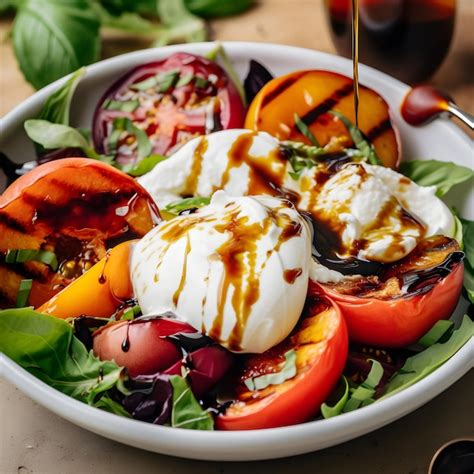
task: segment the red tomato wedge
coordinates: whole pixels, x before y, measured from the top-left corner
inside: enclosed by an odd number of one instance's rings
[[[261,354],[252,355],[245,359],[233,385],[234,380],[229,385],[230,390],[236,386],[231,396],[235,401],[220,415],[216,419],[216,428],[223,430],[244,430],[270,428],[291,425],[307,421],[317,414],[321,406],[339,380],[346,361],[348,350],[348,338],[346,326],[338,307],[324,300],[319,299],[309,305],[296,328],[282,343]],[[296,376],[278,385],[270,385],[262,390],[250,391],[244,383],[247,379],[279,371],[279,366],[284,360],[284,354],[290,350],[296,350]]]
[[[21,279],[33,279],[29,303],[36,307],[41,305],[104,257],[107,250],[122,241],[143,236],[160,220],[159,213],[151,197],[134,179],[106,164],[85,158],[68,158],[41,165],[15,181],[0,197],[0,307],[14,306]],[[57,270],[39,261],[27,261],[23,263],[4,263],[7,250],[45,250],[55,253],[58,265]]]
[[[237,89],[224,70],[214,62],[202,57],[186,53],[176,53],[163,60],[137,66],[118,80],[105,92],[96,109],[93,122],[93,135],[94,143],[98,151],[114,156],[120,164],[132,163],[138,159],[140,141],[136,128],[145,133],[151,144],[150,154],[168,155],[193,137],[224,129],[242,127],[245,116],[245,109]]]
[[[352,280],[339,284],[322,284],[310,281],[310,293],[327,297],[339,306],[347,324],[351,341],[383,347],[400,347],[417,342],[438,320],[450,318],[458,302],[463,282],[463,254],[455,240],[439,236],[425,240],[409,255],[389,268],[384,275],[376,279],[371,277]]]

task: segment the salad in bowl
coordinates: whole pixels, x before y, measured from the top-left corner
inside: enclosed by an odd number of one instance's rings
[[[474,223],[460,216],[441,199],[453,186],[473,179],[473,170],[450,162],[404,161],[399,133],[386,100],[375,90],[362,85],[358,118],[354,116],[352,78],[322,69],[299,69],[276,77],[262,64],[253,60],[242,84],[221,45],[204,56],[182,52],[136,66],[109,84],[90,118],[91,131],[72,127],[69,121],[70,102],[85,71],[77,71],[48,97],[39,115],[24,122],[25,131],[35,145],[36,156],[20,166],[3,154],[1,163],[10,183],[0,198],[0,351],[37,378],[75,399],[122,417],[178,428],[233,431],[275,428],[339,416],[385,399],[422,379],[450,359],[473,336],[474,326],[469,314],[456,324],[450,318],[456,306],[474,301]]]

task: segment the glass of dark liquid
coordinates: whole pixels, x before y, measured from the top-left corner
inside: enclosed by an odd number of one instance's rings
[[[372,66],[411,84],[422,82],[429,78],[438,68],[447,54],[454,29],[456,0],[358,0],[359,22],[359,61]],[[336,49],[342,56],[351,57],[352,27],[352,0],[324,0],[332,37]]]

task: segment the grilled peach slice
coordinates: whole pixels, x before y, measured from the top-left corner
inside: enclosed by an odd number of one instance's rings
[[[68,158],[43,164],[15,181],[0,198],[0,307],[14,306],[21,279],[32,279],[33,283],[29,297],[29,304],[38,307],[105,256],[107,250],[122,241],[143,236],[159,219],[159,213],[151,197],[134,179],[106,164],[85,158]],[[5,257],[8,250],[47,250],[54,253],[58,264],[57,269],[38,261],[29,261],[17,263],[5,263]]]
[[[304,70],[295,72],[273,79],[264,86],[253,100],[247,114],[245,124],[246,128],[268,132],[281,140],[301,141],[311,145],[309,139],[295,126],[295,113],[306,124],[322,146],[339,137],[338,141],[350,145],[352,141],[346,128],[341,121],[329,113],[332,109],[339,112],[355,123],[353,82],[350,78],[333,72],[317,70]],[[358,117],[360,129],[374,146],[379,158],[386,167],[397,168],[400,160],[400,146],[396,130],[391,121],[389,107],[383,98],[371,89],[361,85]]]

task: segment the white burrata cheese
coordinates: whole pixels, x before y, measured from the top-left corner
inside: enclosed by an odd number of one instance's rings
[[[223,346],[237,352],[261,353],[283,340],[295,326],[301,314],[306,297],[311,259],[311,228],[288,201],[267,196],[231,198],[222,190],[214,194],[210,204],[194,213],[178,216],[157,226],[136,244],[131,259],[131,274],[134,291],[144,315],[161,314],[170,311]]]
[[[310,212],[339,234],[343,248],[339,253],[341,257],[355,256],[359,258],[384,262],[394,262],[411,252],[420,239],[439,234],[452,237],[454,233],[454,220],[449,208],[435,195],[436,187],[422,187],[390,168],[363,163],[348,164],[326,181],[318,181],[319,166],[302,169],[298,179],[291,177],[292,166],[281,152],[281,143],[266,132],[254,132],[243,129],[218,131],[205,137],[197,137],[186,144],[168,159],[160,163],[149,173],[140,178],[139,182],[148,190],[160,208],[187,195],[210,196],[219,189],[223,189],[233,196],[244,196],[250,194],[267,194],[275,191],[271,186],[262,186],[262,182],[273,181],[277,188],[289,191],[299,197],[298,208]],[[312,277],[321,282],[336,282],[344,276],[316,262],[311,271]]]

